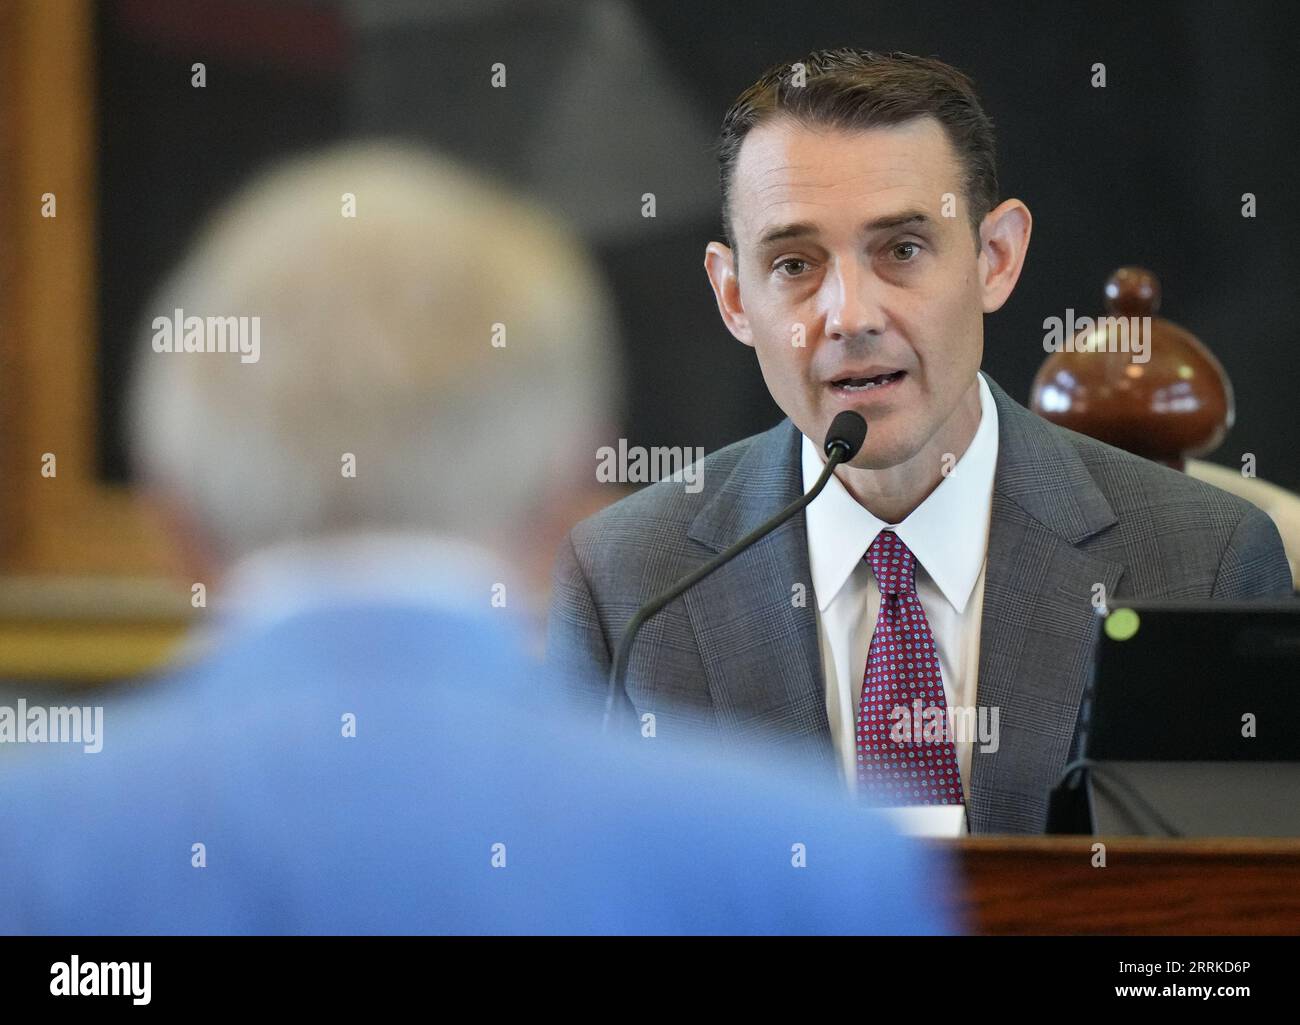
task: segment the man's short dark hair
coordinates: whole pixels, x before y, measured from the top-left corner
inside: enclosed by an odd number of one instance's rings
[[[724,239],[735,249],[731,231],[731,184],[739,151],[746,135],[758,125],[782,115],[808,125],[823,125],[846,130],[862,130],[899,125],[928,115],[940,122],[963,168],[963,189],[978,249],[980,223],[998,201],[994,125],[980,105],[970,78],[943,61],[901,53],[881,54],[866,50],[842,48],[815,51],[795,63],[803,65],[804,84],[796,84],[793,62],[774,66],[738,97],[724,117],[718,147]]]

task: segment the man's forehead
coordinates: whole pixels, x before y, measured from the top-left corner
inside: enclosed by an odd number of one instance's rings
[[[815,208],[850,199],[878,200],[884,204],[894,200],[910,207],[939,208],[942,193],[959,190],[961,170],[941,125],[932,118],[920,118],[895,126],[856,130],[817,125],[809,126],[781,117],[753,128],[742,144],[733,181],[733,214],[753,230],[801,205],[815,214]]]

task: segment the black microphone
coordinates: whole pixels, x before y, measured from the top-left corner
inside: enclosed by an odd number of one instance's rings
[[[624,682],[633,642],[643,624],[687,590],[728,562],[806,507],[825,487],[836,466],[853,458],[865,442],[868,426],[864,418],[855,411],[847,410],[838,414],[832,422],[824,443],[824,451],[828,458],[820,477],[809,491],[738,541],[638,610],[626,626],[617,646],[609,677],[607,695],[602,723],[602,732],[607,732],[618,692],[626,690]]]

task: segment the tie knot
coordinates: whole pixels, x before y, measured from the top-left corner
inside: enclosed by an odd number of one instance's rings
[[[865,556],[870,565],[882,596],[915,592],[915,558],[909,548],[892,530],[882,530],[871,544]]]

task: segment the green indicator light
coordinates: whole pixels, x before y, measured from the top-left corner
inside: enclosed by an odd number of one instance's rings
[[[1133,609],[1121,608],[1115,610],[1108,615],[1105,621],[1105,633],[1111,640],[1124,641],[1130,639],[1137,631],[1139,627],[1139,616]]]

